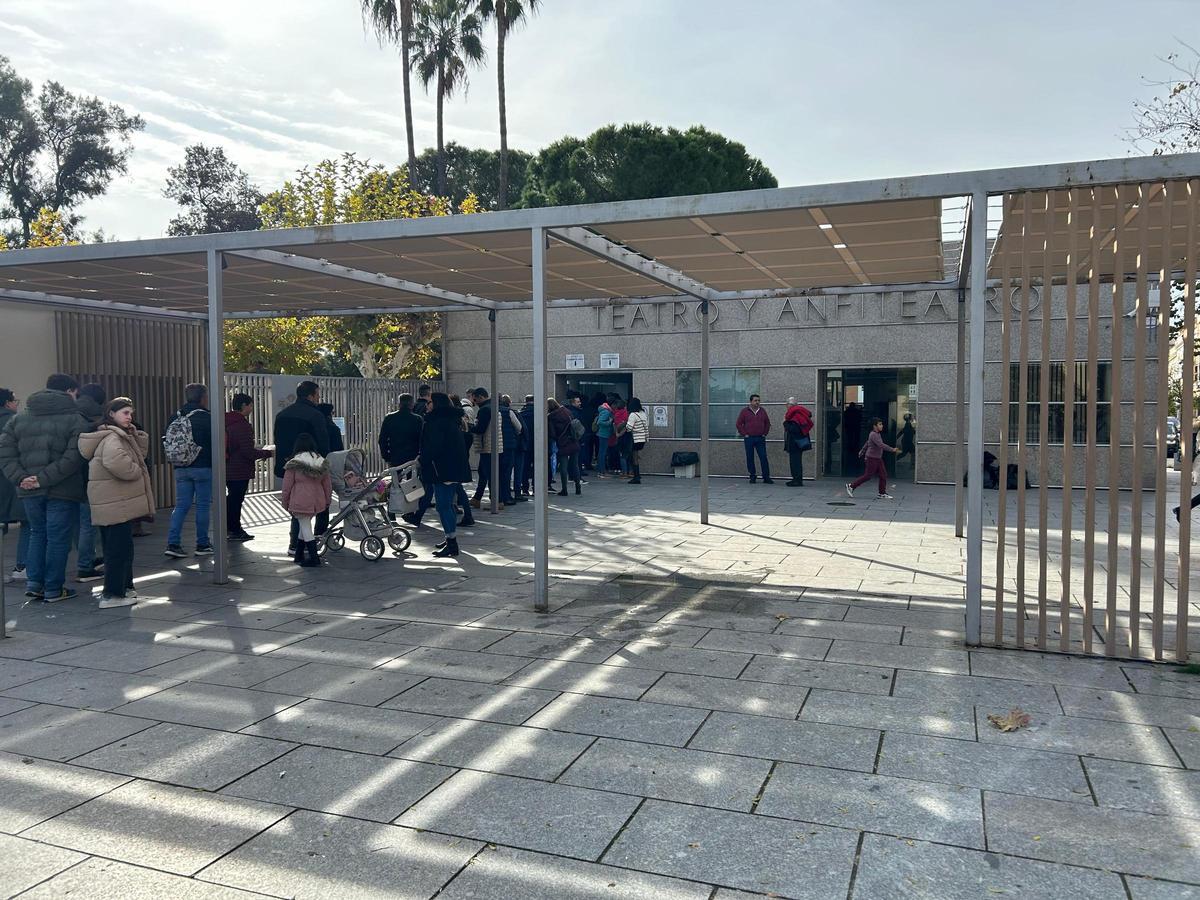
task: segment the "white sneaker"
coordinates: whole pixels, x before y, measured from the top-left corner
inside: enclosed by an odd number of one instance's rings
[[[98,604],[98,609],[106,609],[124,607],[135,605],[139,598],[127,596],[123,598],[116,598],[102,597]]]
[[[15,567],[6,573],[4,579],[5,583],[10,583],[18,581],[23,581],[27,580],[27,572],[25,567]]]
[[[845,488],[848,496],[853,497],[854,495],[854,487],[850,483],[846,483]]]
[[[892,500],[894,499],[893,495],[888,494],[877,494],[876,500]]]

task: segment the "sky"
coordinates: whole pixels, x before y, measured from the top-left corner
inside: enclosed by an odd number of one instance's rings
[[[1132,17],[1129,0],[789,0],[605,0],[543,0],[537,16],[509,39],[507,56],[509,145],[532,152],[567,133],[581,137],[610,122],[644,121],[683,128],[699,123],[742,143],[768,166],[783,186],[1122,156],[1137,152],[1125,139],[1134,101],[1154,95],[1144,79],[1167,77],[1159,57],[1179,48],[1176,38],[1200,46],[1200,0],[1140,0]],[[94,94],[143,116],[147,128],[136,137],[127,175],[82,209],[86,227],[120,239],[161,236],[177,208],[160,195],[167,173],[191,143],[219,145],[264,189],[273,189],[299,168],[348,151],[392,166],[404,162],[405,144],[399,53],[364,31],[357,0],[121,0],[115,4],[86,0],[1,1],[0,52],[34,84],[53,78],[74,92]],[[494,32],[488,29],[486,65],[471,72],[468,91],[446,106],[446,138],[471,146],[498,148]],[[435,105],[414,82],[414,117],[418,148],[435,142]]]

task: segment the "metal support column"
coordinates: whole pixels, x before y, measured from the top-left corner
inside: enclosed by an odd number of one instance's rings
[[[546,362],[547,358],[545,288],[545,263],[546,237],[543,228],[535,227],[532,231],[532,311],[533,327],[534,467],[534,528],[533,543],[534,605],[537,612],[548,612],[548,507],[549,477]]]
[[[699,309],[701,313],[701,355],[700,428],[700,524],[709,524],[709,485],[710,449],[710,302],[705,300],[700,303]]]
[[[968,461],[982,460],[984,439],[984,382],[987,260],[986,253],[988,203],[986,192],[974,192],[970,213],[973,219],[970,282],[970,348],[968,394]],[[968,481],[967,499],[966,642],[970,645],[980,645],[981,635],[982,566],[983,550],[983,479],[978,473]],[[961,480],[956,472],[956,481]]]
[[[489,310],[488,314],[490,329],[490,401],[492,420],[490,447],[490,511],[494,514],[499,511],[500,488],[499,483],[500,462],[499,457],[499,444],[501,436],[498,378],[498,334],[495,310]]]
[[[965,356],[966,336],[966,290],[960,289],[958,293],[956,384],[956,430],[954,446],[955,524],[955,535],[960,538],[964,536],[964,487],[962,483],[962,474],[967,471],[964,459],[964,443],[966,439],[965,404],[966,382],[966,360]]]
[[[207,253],[208,297],[208,363],[209,374],[208,385],[211,431],[212,476],[211,537],[215,549],[213,575],[214,584],[225,584],[228,580],[228,546],[226,530],[226,475],[224,415],[225,405],[223,330],[223,277],[224,257],[218,251],[209,249]]]

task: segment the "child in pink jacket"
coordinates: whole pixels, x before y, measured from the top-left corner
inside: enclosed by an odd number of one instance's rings
[[[328,462],[316,452],[316,446],[311,435],[302,432],[296,439],[292,458],[285,463],[281,502],[284,508],[297,520],[299,533],[294,559],[298,565],[309,567],[321,565],[313,528],[313,517],[329,508],[332,497],[332,485]]]

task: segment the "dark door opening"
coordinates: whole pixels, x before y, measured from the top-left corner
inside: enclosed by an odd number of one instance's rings
[[[885,454],[884,461],[889,475],[898,480],[915,481],[916,469],[917,433],[916,429],[917,375],[915,368],[898,369],[851,369],[825,370],[820,373],[820,393],[822,405],[822,473],[832,477],[856,476],[865,469],[858,455],[868,436],[871,420],[878,416],[884,423],[883,439],[888,445],[900,447],[901,454]]]
[[[627,401],[632,395],[632,373],[609,372],[589,372],[576,374],[560,374],[556,376],[556,399],[563,403],[569,393],[577,393],[585,397],[585,403],[597,393],[615,393]]]

